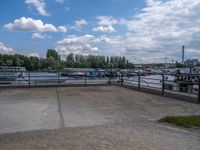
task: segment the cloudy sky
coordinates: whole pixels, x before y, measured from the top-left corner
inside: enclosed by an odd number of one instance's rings
[[[138,63],[149,63],[164,62],[164,58],[168,56],[168,61],[176,60],[180,61],[181,57],[181,48],[184,44],[186,48],[186,58],[200,58],[200,0],[0,0],[0,53],[9,54],[18,53],[31,56],[45,56],[47,48],[56,49],[63,58],[70,53],[81,54],[88,54],[112,56],[126,56],[131,62]]]

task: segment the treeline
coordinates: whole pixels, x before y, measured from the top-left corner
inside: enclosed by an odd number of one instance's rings
[[[78,55],[70,54],[69,54],[66,59],[65,64],[66,66],[74,68],[102,68],[104,69],[112,67],[113,68],[118,68],[123,69],[128,68],[132,68],[135,66],[131,63],[124,57],[114,56],[109,57],[101,56],[88,55],[88,56],[77,54]]]
[[[88,56],[77,54],[78,55],[70,54],[66,57],[66,60],[61,60],[59,54],[54,50],[50,49],[48,50],[47,51],[46,58],[30,57],[18,54],[11,55],[1,54],[0,55],[0,66],[21,66],[26,68],[26,69],[31,71],[36,70],[42,70],[57,69],[61,70],[64,68],[102,68],[104,69],[112,67],[113,68],[118,68],[123,69],[128,68],[132,68],[135,66],[131,63],[129,63],[129,61],[124,57],[122,57],[115,56],[109,57],[101,56],[87,55]]]

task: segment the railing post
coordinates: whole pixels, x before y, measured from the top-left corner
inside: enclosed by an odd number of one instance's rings
[[[165,93],[164,89],[165,91],[165,81],[163,73],[161,76],[162,76],[162,88],[161,95],[164,96],[164,91]]]
[[[138,73],[138,90],[140,91],[141,78],[141,76],[139,72]]]
[[[30,79],[31,81],[30,76],[30,71],[28,71],[28,84],[30,89]]]
[[[85,87],[87,84],[87,72],[85,70]]]
[[[109,85],[111,85],[111,71],[110,69],[109,78]]]
[[[58,70],[57,73],[57,78],[58,76],[57,81],[57,86],[61,85],[59,83],[60,79],[60,75],[58,74],[60,74]]]
[[[124,79],[123,78],[123,73],[121,71],[121,86],[123,86]]]
[[[198,104],[200,104],[200,78],[198,78]]]

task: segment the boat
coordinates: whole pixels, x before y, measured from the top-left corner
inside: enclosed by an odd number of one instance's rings
[[[65,68],[63,72],[61,72],[61,76],[76,77],[83,77],[87,75],[86,73],[88,72],[92,72],[95,70],[88,68]]]
[[[3,68],[1,65],[0,70],[0,82],[2,83],[9,84],[13,82],[11,81],[16,81],[18,79],[24,79],[25,77],[25,71],[26,71],[25,67],[21,67],[17,66],[16,67],[12,67],[8,66],[10,67],[3,66]]]
[[[170,75],[166,76],[165,83],[165,88],[169,90],[177,91],[182,92],[189,92],[195,87],[196,87],[197,82],[198,80],[198,76],[195,76],[198,74],[190,74],[184,73],[180,73],[180,71],[176,72],[176,74],[172,75]]]
[[[86,76],[89,77],[93,78],[97,77],[97,75],[96,71],[88,71],[87,73],[86,71]]]
[[[18,77],[16,72],[0,72],[0,81],[15,81],[17,78]]]

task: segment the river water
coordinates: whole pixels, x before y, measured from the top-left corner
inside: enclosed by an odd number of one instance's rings
[[[82,77],[73,77],[61,76],[61,75],[57,73],[39,72],[30,72],[30,74],[26,73],[23,73],[23,77],[18,77],[15,81],[11,81],[10,84],[13,85],[26,85],[33,84],[31,85],[46,84],[83,84],[87,83],[92,84],[104,84],[109,82],[109,78],[107,77],[103,78],[103,77],[96,78],[98,77],[86,77],[88,78]],[[161,88],[161,84],[162,76],[160,75],[150,75],[146,76],[141,76],[140,81],[141,86],[152,87],[157,88]],[[134,76],[130,77],[124,77],[124,83],[136,85],[138,85],[138,76]],[[116,81],[120,79],[118,78],[113,78],[112,81]]]

